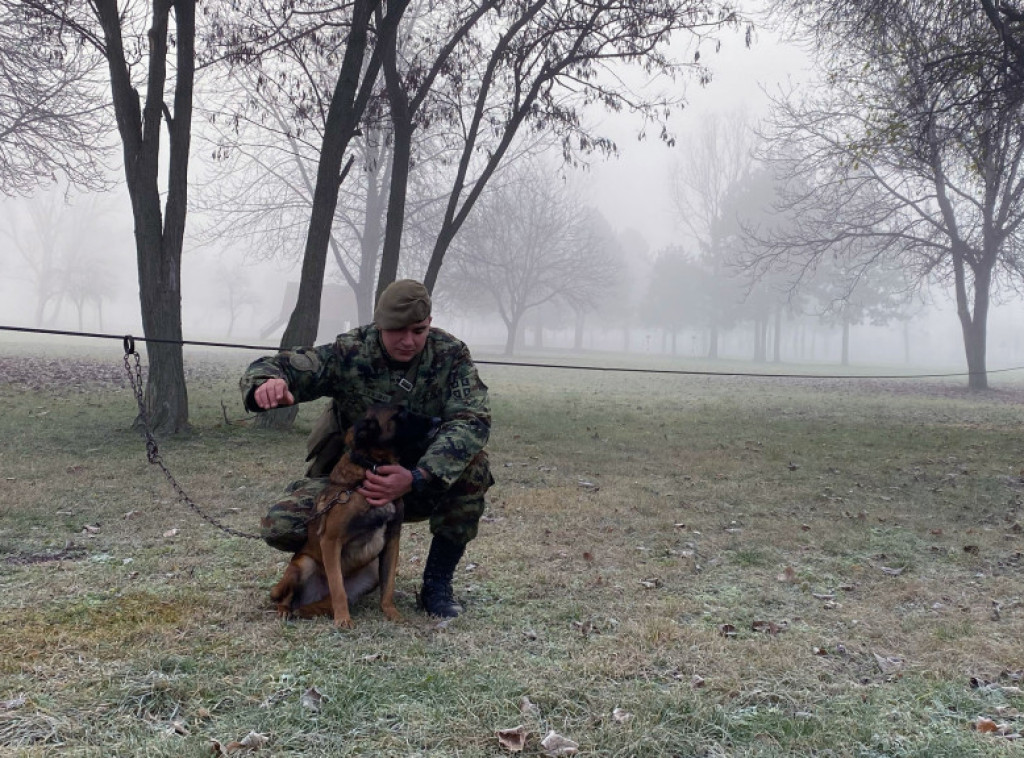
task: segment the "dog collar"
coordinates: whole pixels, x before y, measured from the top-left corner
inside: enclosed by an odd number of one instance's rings
[[[375,474],[377,473],[377,467],[384,464],[384,462],[375,461],[352,450],[349,455],[350,460],[357,465],[370,471]]]

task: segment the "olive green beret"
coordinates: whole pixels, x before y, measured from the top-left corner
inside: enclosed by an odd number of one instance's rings
[[[380,330],[400,329],[428,318],[431,312],[431,299],[426,287],[420,282],[410,279],[396,280],[386,287],[379,297],[374,313],[374,322]]]

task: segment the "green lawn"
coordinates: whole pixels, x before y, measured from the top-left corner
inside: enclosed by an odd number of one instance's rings
[[[256,755],[473,757],[508,755],[495,731],[524,726],[526,756],[546,755],[540,741],[551,731],[578,743],[580,756],[1010,756],[1024,749],[1010,734],[1024,730],[1024,459],[1021,454],[1024,389],[1002,374],[996,391],[971,395],[954,382],[793,380],[584,372],[485,365],[480,369],[492,392],[495,425],[490,449],[497,479],[484,523],[455,580],[468,611],[446,625],[420,615],[413,600],[430,535],[421,523],[404,529],[398,586],[402,624],[386,623],[372,601],[357,607],[353,632],[336,632],[327,620],[286,622],[276,619],[267,594],[289,558],[258,541],[225,535],[180,502],[131,427],[136,411],[117,349],[58,357],[0,348],[0,722],[0,756],[207,756],[254,731],[268,738]],[[215,359],[189,359],[193,434],[160,442],[162,459],[191,497],[213,518],[241,531],[254,532],[266,506],[302,469],[304,436],[319,407],[303,408],[293,433],[255,431],[244,419],[235,381],[250,357],[220,353]]]

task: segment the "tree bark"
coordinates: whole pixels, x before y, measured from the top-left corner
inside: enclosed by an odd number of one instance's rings
[[[144,404],[149,427],[156,434],[171,434],[188,430],[188,403],[183,364],[181,313],[181,259],[187,203],[187,170],[190,145],[195,33],[194,0],[154,0],[149,35],[149,66],[145,106],[141,111],[138,92],[133,88],[126,63],[117,4],[114,0],[96,0],[95,9],[103,31],[116,119],[123,146],[126,182],[133,211],[143,327],[147,340],[148,372]],[[165,115],[164,94],[167,71],[169,15],[175,9],[176,67],[173,116],[166,112],[169,146],[166,216],[162,211],[158,178],[161,119]]]
[[[781,307],[777,307],[775,311],[774,318],[773,351],[773,363],[781,363],[782,319],[782,311]]]
[[[325,125],[296,304],[281,339],[281,349],[312,344],[316,339],[319,322],[326,259],[342,176],[341,170],[343,157],[361,118],[380,68],[380,53],[373,54],[363,71],[370,21],[381,0],[356,0],[353,6],[352,23],[341,68],[331,100]],[[258,416],[256,426],[263,428],[285,429],[291,426],[297,413],[295,406],[265,412]],[[384,44],[388,34],[392,35],[407,2],[395,2],[379,32],[378,46]]]

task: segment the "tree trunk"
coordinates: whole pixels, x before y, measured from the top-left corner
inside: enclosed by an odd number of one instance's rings
[[[717,324],[712,324],[709,331],[709,335],[707,355],[708,359],[717,359],[719,355],[719,330]]]
[[[504,349],[504,355],[509,356],[514,354],[518,334],[520,326],[520,317],[513,317],[505,322],[507,330],[506,341]]]
[[[988,390],[986,361],[987,343],[987,317],[990,304],[991,266],[979,266],[972,269],[974,277],[974,292],[973,315],[968,305],[966,278],[963,274],[963,263],[955,271],[956,296],[958,307],[958,315],[961,325],[969,376],[968,387],[973,390]]]
[[[782,308],[780,307],[775,310],[774,319],[773,350],[773,363],[781,363],[782,319]]]
[[[361,117],[380,68],[380,55],[372,55],[364,73],[363,69],[370,19],[381,0],[356,0],[352,12],[352,23],[346,46],[343,63],[332,95],[325,126],[296,304],[282,337],[281,349],[313,344],[318,330],[326,260],[341,181],[344,177],[341,170],[343,157]],[[290,407],[264,412],[257,417],[256,426],[262,428],[286,429],[291,426],[297,413],[297,408]],[[396,3],[398,18],[404,10],[405,3]],[[389,32],[382,28],[381,36]]]
[[[581,310],[576,312],[574,335],[574,341],[573,350],[579,352],[583,350],[583,345],[585,318],[585,313]]]
[[[181,254],[187,204],[187,169],[190,145],[194,55],[194,0],[177,0],[175,7],[176,70],[173,117],[168,111],[169,151],[165,214],[161,212],[161,194],[159,186],[161,121],[166,109],[164,102],[167,68],[169,14],[173,4],[167,0],[154,0],[150,30],[146,100],[140,112],[139,95],[130,78],[121,33],[121,19],[115,0],[97,0],[94,6],[103,31],[115,114],[124,154],[126,182],[133,209],[143,328],[147,339],[148,375],[144,403],[150,430],[156,434],[171,434],[188,430],[188,407],[183,365],[181,315]]]
[[[850,329],[850,323],[845,317],[842,322],[841,362],[842,366],[849,366],[849,351]]]
[[[767,321],[763,319],[756,319],[754,323],[754,362],[764,362],[767,358]]]
[[[383,57],[383,66],[393,131],[392,167],[391,173],[387,215],[379,276],[377,284],[375,301],[387,286],[396,280],[397,276],[405,214],[411,155],[411,146],[414,130],[408,97],[403,89],[397,66],[397,34],[386,47]]]

